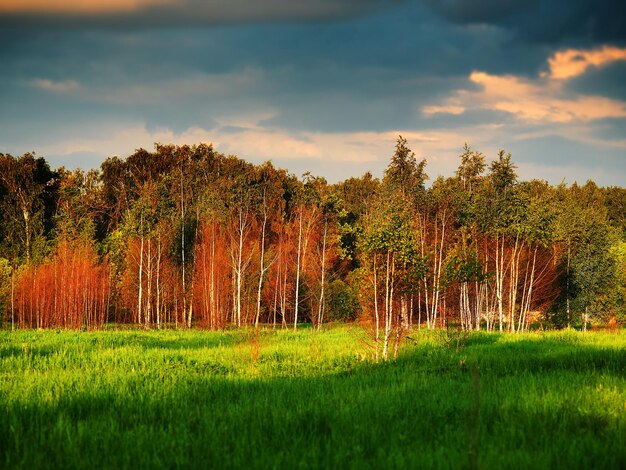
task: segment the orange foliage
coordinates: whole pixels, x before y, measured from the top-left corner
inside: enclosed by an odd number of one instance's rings
[[[107,262],[98,263],[96,254],[90,244],[72,242],[72,247],[67,240],[63,240],[49,259],[41,265],[31,265],[20,271],[16,278],[14,295],[15,321],[23,328],[46,328],[51,327],[100,329],[107,319],[110,295],[110,270]]]
[[[194,310],[198,324],[205,328],[216,329],[222,328],[227,324],[230,305],[229,295],[231,282],[229,277],[230,271],[230,260],[227,253],[226,247],[228,243],[228,239],[217,222],[211,221],[202,223],[199,230],[199,238],[195,250],[195,272],[193,284],[193,300]]]

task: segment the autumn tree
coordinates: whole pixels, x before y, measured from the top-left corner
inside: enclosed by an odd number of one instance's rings
[[[318,329],[329,319],[360,317],[372,325],[375,355],[386,359],[397,353],[404,332],[416,324],[434,328],[456,325],[464,329],[527,331],[535,321],[548,321],[557,326],[597,323],[619,318],[625,305],[622,282],[625,192],[624,188],[601,188],[593,183],[554,186],[542,181],[518,181],[511,155],[503,151],[488,165],[484,155],[466,144],[461,151],[458,169],[453,177],[438,177],[426,188],[426,160],[419,161],[400,135],[381,181],[370,174],[329,185],[324,178],[305,173],[301,179],[269,164],[255,165],[215,151],[211,145],[155,145],[153,150],[138,149],[125,158],[111,157],[97,170],[51,170],[45,160],[28,154],[18,158],[0,154],[0,301],[6,320],[25,327],[97,328],[110,320],[139,324],[145,327],[216,327],[270,324],[287,327],[310,321]]]

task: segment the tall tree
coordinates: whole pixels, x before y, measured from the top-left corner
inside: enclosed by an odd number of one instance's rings
[[[51,170],[47,162],[41,157],[36,158],[33,154],[27,153],[17,158],[10,155],[0,154],[0,194],[4,194],[2,205],[3,212],[5,216],[5,229],[3,237],[11,257],[24,257],[27,263],[30,262],[33,250],[33,241],[42,238],[51,230],[58,189],[57,173]]]

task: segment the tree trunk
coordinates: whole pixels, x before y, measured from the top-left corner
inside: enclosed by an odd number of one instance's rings
[[[388,351],[393,319],[393,303],[394,287],[395,265],[395,254],[391,254],[388,250],[387,255],[385,301],[385,332],[383,348],[383,360],[388,360]]]
[[[500,246],[500,237],[498,236],[496,240],[496,294],[498,310],[499,326],[499,331],[503,332],[503,293],[504,271],[504,236],[502,236],[502,246]]]
[[[160,302],[161,298],[160,293],[161,286],[160,285],[160,274],[161,252],[161,237],[159,233],[158,243],[157,266],[156,271],[157,269],[156,286],[156,315],[157,329],[161,329],[161,319],[160,315],[161,307]]]
[[[25,224],[25,238],[26,260],[26,264],[29,265],[31,256],[31,250],[30,246],[31,242],[30,218],[30,212],[25,208],[21,211],[23,212],[23,216]]]
[[[442,226],[441,229],[441,237],[439,245],[439,252],[437,262],[436,276],[433,282],[434,287],[433,300],[432,323],[432,327],[435,328],[438,311],[440,296],[440,289],[441,273],[443,262],[443,251],[445,238],[446,218],[446,210],[444,210],[441,219]],[[435,223],[436,225],[436,218]]]
[[[376,262],[377,256],[374,252],[373,267],[373,273],[374,295],[374,300],[375,322],[375,358],[377,363],[379,360],[379,349],[380,327],[380,323],[378,301],[378,297],[377,293],[378,289],[377,270],[377,266]]]
[[[143,303],[142,305],[143,295],[143,259],[144,247],[143,224],[143,218],[142,216],[140,226],[141,233],[140,250],[140,255],[139,278],[138,301],[138,316],[137,320],[140,325],[143,319],[142,316],[143,310],[142,312]]]
[[[212,222],[211,231],[211,248],[210,271],[209,303],[210,305],[210,324],[212,329],[217,328],[218,318],[218,312],[216,296],[215,275],[215,230],[216,226],[215,222]]]
[[[242,279],[243,253],[243,242],[242,219],[242,213],[240,208],[239,215],[239,238],[238,253],[236,273],[236,306],[237,326],[241,328],[241,301]]]
[[[148,277],[147,288],[147,298],[146,307],[145,324],[146,330],[150,328],[151,319],[152,311],[151,313],[152,295],[152,280],[153,276],[152,267],[152,257],[151,240],[149,237],[148,242],[148,246],[147,273]]]
[[[325,292],[325,261],[326,249],[327,227],[327,221],[326,219],[324,224],[323,241],[322,251],[321,270],[321,281],[319,302],[318,309],[318,324],[317,326],[318,332],[321,327],[323,322],[324,308],[324,304],[325,300],[324,296]]]
[[[388,325],[388,319],[390,307],[390,300],[389,302],[390,294],[390,255],[389,251],[387,251],[385,283],[385,334],[383,340],[383,360],[387,360],[388,337],[388,333],[387,329]]]
[[[255,327],[258,328],[261,306],[261,294],[264,275],[267,269],[264,264],[265,246],[265,238],[267,218],[267,211],[264,207],[264,216],[262,226],[261,250],[260,253],[260,265],[259,280],[257,292],[257,303],[255,321]],[[263,204],[265,207],[265,196],[263,199]]]
[[[421,330],[422,317],[421,300],[421,290],[419,290],[418,293],[418,330]]]
[[[11,331],[14,331],[15,309],[14,289],[15,281],[14,283],[15,270],[15,266],[12,266],[11,273]]]
[[[300,281],[301,259],[302,233],[302,221],[303,213],[302,215],[302,208],[299,215],[299,223],[298,246],[297,253],[296,276],[295,294],[294,315],[294,330],[297,330],[297,326],[299,303],[299,287]]]
[[[273,314],[273,322],[272,320],[273,329],[276,329],[277,319],[278,297],[279,288],[279,284],[280,264],[279,264],[276,270],[276,276],[274,293]],[[280,252],[278,256],[280,257]]]
[[[571,323],[570,300],[570,269],[571,251],[571,247],[568,241],[567,259],[566,272],[566,308],[567,324],[567,328],[570,329],[571,327]]]
[[[183,307],[183,313],[182,318],[187,327],[191,328],[191,313],[187,319],[187,306],[186,297],[187,293],[186,286],[186,275],[185,268],[186,270],[185,249],[185,210],[184,195],[183,174],[183,170],[181,165],[180,180],[180,197],[181,219],[181,261],[182,265],[181,276]]]

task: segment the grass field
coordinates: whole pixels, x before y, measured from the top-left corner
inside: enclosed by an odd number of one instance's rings
[[[0,468],[375,468],[626,468],[626,334],[562,332],[510,336],[474,332],[460,350],[447,347],[441,332],[414,332],[396,362],[375,365],[361,329],[342,326],[318,333],[311,331],[264,331],[258,336],[251,332],[157,331],[110,331],[98,332],[32,331],[0,332]]]

